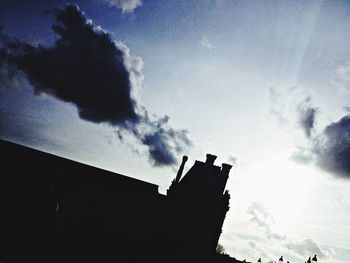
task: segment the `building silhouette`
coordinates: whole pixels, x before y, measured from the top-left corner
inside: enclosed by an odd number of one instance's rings
[[[0,141],[0,150],[2,158],[2,173],[1,180],[4,208],[2,228],[2,244],[0,252],[0,262],[157,262],[240,262],[226,255],[217,254],[216,249],[226,214],[229,208],[229,194],[225,187],[232,166],[224,163],[221,167],[214,164],[216,156],[208,154],[205,162],[198,161],[183,175],[187,157],[183,157],[178,173],[167,191],[166,195],[160,194],[156,185],[87,165],[5,141]]]

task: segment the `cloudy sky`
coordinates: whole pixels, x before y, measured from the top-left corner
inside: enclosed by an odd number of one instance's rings
[[[189,156],[188,169],[196,159],[204,161],[206,152],[218,155],[217,164],[224,162],[235,164],[227,186],[231,194],[231,203],[220,242],[231,256],[255,262],[261,256],[264,262],[277,259],[282,255],[291,262],[305,262],[308,257],[317,254],[321,262],[349,262],[350,258],[350,120],[350,3],[346,1],[244,1],[234,0],[186,1],[96,0],[76,1],[16,1],[0,2],[0,138],[5,139],[157,184],[164,194],[175,174],[183,153]]]

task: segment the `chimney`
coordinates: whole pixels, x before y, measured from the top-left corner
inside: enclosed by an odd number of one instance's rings
[[[177,175],[175,179],[175,183],[178,183],[180,181],[184,168],[186,161],[187,163],[188,158],[187,156],[183,156],[181,165],[180,165]]]
[[[206,164],[213,165],[214,165],[215,159],[216,161],[217,156],[211,154],[207,154],[206,157]]]
[[[224,163],[222,164],[221,173],[223,175],[228,176],[229,173],[232,167],[232,165]]]

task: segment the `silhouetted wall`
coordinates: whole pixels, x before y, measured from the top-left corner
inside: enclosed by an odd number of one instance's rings
[[[1,186],[3,208],[1,229],[3,234],[0,258],[3,262],[140,262],[207,262],[214,261],[216,247],[227,210],[229,209],[229,193],[224,190],[231,166],[226,164],[221,167],[214,165],[215,156],[208,154],[206,162],[196,161],[192,168],[182,177],[182,173],[188,157],[184,157],[179,170],[166,195],[159,194],[157,185],[152,184],[28,148],[0,140],[0,152],[2,157]]]

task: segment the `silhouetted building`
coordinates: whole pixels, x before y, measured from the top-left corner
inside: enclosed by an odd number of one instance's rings
[[[190,251],[205,251],[215,253],[225,216],[229,208],[229,193],[224,189],[232,166],[224,163],[221,167],[213,165],[217,156],[207,154],[207,158],[206,162],[197,161],[182,179],[181,172],[188,157],[184,157],[178,173],[167,192],[167,207],[171,216],[171,220],[175,227],[175,231],[181,234],[179,238],[184,247]]]
[[[0,248],[0,261],[9,262],[175,262],[237,262],[226,254],[216,259],[215,250],[220,236],[223,223],[229,207],[229,194],[225,187],[232,166],[224,163],[221,167],[214,164],[216,156],[208,154],[205,162],[198,161],[182,176],[187,157],[183,157],[182,163],[176,176],[165,195],[159,193],[157,185],[152,184],[56,156],[0,140],[0,152],[3,157],[1,182],[4,187],[2,200],[5,200],[3,238],[6,244]]]

